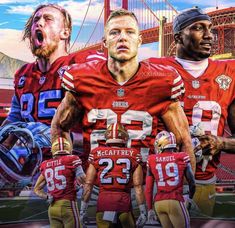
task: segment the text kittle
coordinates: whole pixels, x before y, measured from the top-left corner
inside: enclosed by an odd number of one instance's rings
[[[109,149],[105,150],[97,150],[97,156],[116,156],[114,155],[123,156],[132,156],[133,152],[132,150],[116,149]]]
[[[175,161],[175,157],[173,156],[167,156],[165,157],[156,157],[156,162],[168,162]]]
[[[49,167],[61,165],[61,159],[58,160],[50,161],[47,162],[47,167]]]

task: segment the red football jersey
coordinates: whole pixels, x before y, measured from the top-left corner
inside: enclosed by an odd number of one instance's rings
[[[129,211],[131,207],[130,191],[133,184],[132,177],[135,170],[141,161],[140,154],[134,149],[129,148],[109,147],[98,147],[91,151],[89,158],[89,162],[94,166],[97,172],[97,177],[99,184],[99,194],[97,204],[97,211]]]
[[[82,109],[84,114],[82,120],[84,139],[84,149],[88,157],[89,152],[100,145],[104,145],[105,140],[104,133],[108,125],[112,123],[119,122],[126,127],[130,138],[127,145],[128,148],[137,148],[140,152],[145,162],[151,148],[153,151],[153,142],[157,132],[157,128],[158,118],[164,114],[173,100],[178,99],[184,91],[182,80],[178,73],[170,67],[166,67],[162,65],[153,64],[150,62],[141,62],[137,73],[123,85],[120,85],[111,75],[107,67],[107,61],[91,61],[84,64],[74,65],[67,71],[65,71],[63,78],[63,82],[66,89],[75,92],[77,101],[78,108]]]
[[[19,69],[15,75],[15,93],[21,107],[21,114],[22,118],[29,122],[36,122],[38,121],[50,125],[52,119],[59,104],[64,96],[64,93],[61,87],[61,77],[65,69],[71,64],[79,62],[83,62],[87,60],[94,59],[105,59],[102,53],[98,53],[95,51],[84,51],[80,53],[73,53],[67,56],[63,56],[57,59],[51,66],[49,72],[43,73],[40,71],[36,62],[25,65]]]
[[[53,196],[55,200],[63,199],[72,200],[76,200],[76,188],[75,183],[76,177],[75,172],[77,167],[81,165],[82,163],[79,157],[75,155],[64,155],[66,156],[62,156],[48,160],[45,161],[41,164],[40,169],[41,173],[45,178],[47,183],[47,187],[48,193],[52,195]]]
[[[194,125],[200,122],[207,133],[219,136],[223,136],[225,127],[226,120],[228,115],[228,108],[235,98],[235,60],[227,60],[223,61],[219,60],[215,61],[209,59],[209,65],[205,72],[199,78],[195,78],[191,75],[173,58],[163,58],[161,59],[151,59],[151,61],[168,65],[174,67],[179,73],[183,79],[185,87],[185,95],[182,100],[182,105],[190,125]],[[202,170],[202,162],[197,164],[195,178],[199,180],[206,180],[212,178],[219,162],[220,157],[220,153],[215,155],[211,161],[210,160],[204,173]]]
[[[153,154],[149,156],[147,166],[148,164],[149,173],[154,176],[156,183],[157,188],[157,192],[155,196],[155,201],[173,199],[180,201],[184,201],[183,196],[183,185],[184,173],[188,163],[190,163],[190,159],[188,155],[184,152],[164,152],[160,154]]]

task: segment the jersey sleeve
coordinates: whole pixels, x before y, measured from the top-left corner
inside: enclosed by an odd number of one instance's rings
[[[76,168],[82,165],[82,161],[81,160],[78,156],[74,155],[72,157],[72,164],[74,168]]]
[[[182,78],[179,73],[175,70],[174,69],[175,75],[173,80],[173,84],[171,90],[171,100],[178,100],[182,99],[183,96],[185,92],[185,89],[184,84]]]
[[[79,65],[80,64],[72,64],[63,72],[62,81],[62,87],[66,90],[72,92],[77,93],[77,87],[79,83],[79,80],[77,76],[80,68]]]
[[[45,161],[41,163],[40,167],[40,171],[43,176],[44,176],[44,172],[46,164],[46,161]]]
[[[17,97],[15,96],[17,95],[13,95],[11,103],[11,109],[9,114],[7,118],[7,120],[11,121],[12,122],[23,121],[22,117],[21,116],[21,111],[20,104]]]

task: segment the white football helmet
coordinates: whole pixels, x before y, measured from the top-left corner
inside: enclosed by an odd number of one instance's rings
[[[162,153],[164,149],[173,149],[177,147],[175,135],[172,132],[162,131],[158,133],[155,139],[154,145],[156,154],[157,153]]]

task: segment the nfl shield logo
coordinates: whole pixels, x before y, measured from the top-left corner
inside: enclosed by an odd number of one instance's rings
[[[46,77],[45,76],[41,76],[39,82],[40,85],[44,84],[44,83],[46,79]]]
[[[193,80],[192,83],[192,87],[196,89],[200,87],[200,84],[198,80]]]
[[[120,97],[123,97],[125,93],[125,92],[123,88],[119,88],[117,91],[117,95]]]
[[[219,88],[220,88],[224,90],[225,90],[229,89],[230,85],[230,84],[232,81],[232,80],[229,76],[223,75],[221,75],[216,78],[216,82],[219,84]]]

